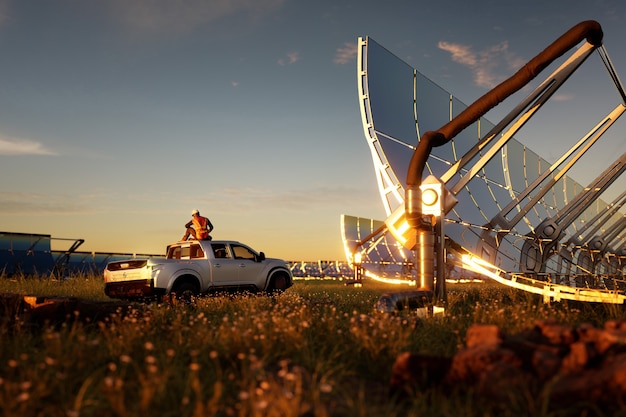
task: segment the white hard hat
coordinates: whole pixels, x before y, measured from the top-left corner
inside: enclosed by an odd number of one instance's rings
[[[195,208],[192,212],[192,216],[193,215],[199,214],[199,211],[196,209]]]

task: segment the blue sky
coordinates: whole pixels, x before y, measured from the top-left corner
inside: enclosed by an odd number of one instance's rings
[[[0,0],[0,53],[3,59],[0,93],[0,231],[50,234],[56,238],[85,238],[81,250],[150,253],[162,253],[167,244],[179,239],[194,207],[213,221],[215,238],[240,240],[271,256],[294,260],[343,259],[339,219],[342,213],[384,219],[370,157],[361,126],[357,95],[356,46],[358,36],[369,36],[469,105],[513,72],[577,22],[590,19],[598,20],[604,29],[606,47],[619,74],[626,78],[626,55],[624,51],[626,3],[619,1],[411,1],[167,0],[36,1]],[[604,168],[626,149],[624,137],[616,136],[590,156],[592,163],[580,164],[573,176],[584,184],[600,172],[592,169],[600,161]],[[570,93],[561,97],[562,102],[604,103],[610,89],[596,86],[596,75],[576,79]],[[554,131],[554,143],[533,142],[533,134],[518,139],[551,161],[559,155],[561,131]],[[621,178],[610,190],[615,196],[625,188]]]

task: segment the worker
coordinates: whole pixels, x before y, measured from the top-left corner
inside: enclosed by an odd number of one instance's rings
[[[212,237],[208,234],[213,230],[213,226],[211,222],[207,217],[201,216],[198,210],[194,209],[192,212],[192,219],[185,225],[186,231],[181,241],[186,241],[190,236],[196,240],[212,240]]]

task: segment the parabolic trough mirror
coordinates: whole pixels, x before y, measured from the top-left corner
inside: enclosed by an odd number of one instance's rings
[[[441,237],[434,246],[438,256],[416,248],[406,223],[408,175],[416,149],[426,132],[439,131],[456,121],[469,107],[370,38],[359,38],[358,73],[359,102],[366,142],[370,149],[381,199],[387,219],[371,219],[350,215],[342,215],[341,224],[346,258],[368,278],[420,285],[420,264],[432,255],[438,280],[486,277],[516,288],[544,295],[546,300],[575,299],[583,301],[622,303],[626,296],[626,216],[622,208],[626,195],[616,181],[626,168],[626,155],[611,155],[614,159],[595,164],[594,179],[582,184],[572,179],[571,170],[578,164],[588,163],[588,149],[601,147],[607,134],[619,134],[616,123],[626,108],[626,95],[603,44],[601,30],[599,39],[575,41],[571,50],[554,60],[553,67],[538,75],[535,87],[525,86],[526,97],[495,125],[482,114],[429,151],[421,179],[422,206],[426,199],[425,185],[441,186]],[[566,123],[567,118],[538,116],[557,90],[576,81],[576,71],[584,71],[586,66],[599,73],[595,79],[610,86],[606,107],[598,106],[586,111],[590,126],[574,136],[563,128],[562,154],[550,156],[550,162],[515,138],[528,131],[537,136],[548,123]]]

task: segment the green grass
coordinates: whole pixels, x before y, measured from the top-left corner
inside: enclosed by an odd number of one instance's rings
[[[434,388],[417,394],[410,402],[398,403],[389,399],[388,390],[391,367],[397,355],[404,350],[451,357],[463,343],[466,329],[474,323],[496,324],[509,333],[533,326],[536,320],[551,318],[573,325],[586,322],[601,326],[607,319],[625,319],[621,306],[577,305],[562,303],[543,305],[539,297],[492,285],[461,284],[448,286],[449,303],[445,317],[426,319],[417,327],[413,317],[391,317],[376,314],[372,307],[382,292],[401,289],[367,281],[360,289],[335,281],[296,281],[295,286],[279,297],[245,295],[201,298],[192,306],[149,305],[137,304],[129,315],[113,317],[103,323],[82,324],[74,322],[35,331],[10,325],[6,317],[1,323],[0,370],[0,416],[211,416],[480,416],[497,415],[491,404],[479,404],[468,394],[447,395]],[[70,280],[58,281],[41,278],[0,279],[0,293],[48,296],[70,296],[101,301],[109,300],[104,295],[101,277],[80,276]],[[533,399],[521,398],[509,415],[565,415],[543,410]]]

